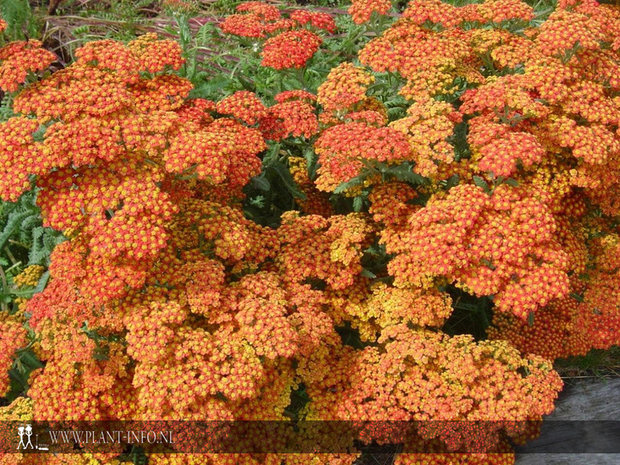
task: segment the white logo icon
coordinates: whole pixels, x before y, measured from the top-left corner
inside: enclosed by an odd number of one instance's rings
[[[33,434],[31,425],[19,426],[18,429],[19,440],[18,449],[34,449],[34,446],[32,442],[32,434]]]
[[[36,435],[36,446],[32,443],[33,429],[29,424],[25,426],[19,426],[18,428],[19,442],[17,448],[18,450],[33,449],[44,450],[48,450],[48,447],[38,444],[38,435]]]

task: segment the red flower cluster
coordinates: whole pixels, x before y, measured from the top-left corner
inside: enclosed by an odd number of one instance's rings
[[[387,266],[396,286],[404,289],[432,288],[449,282],[474,295],[492,295],[496,309],[494,336],[507,338],[520,348],[554,358],[606,347],[618,342],[618,305],[603,305],[598,299],[618,276],[617,269],[602,269],[600,237],[610,240],[617,235],[620,146],[617,141],[620,112],[615,101],[617,92],[619,11],[588,0],[562,3],[539,27],[533,21],[533,8],[518,0],[491,0],[458,8],[435,0],[413,0],[393,25],[366,45],[358,55],[364,68],[343,64],[333,70],[317,94],[324,111],[318,119],[326,124],[315,144],[320,166],[315,186],[353,196],[372,188],[370,212],[381,226],[380,238],[393,257]],[[405,80],[398,93],[409,101],[406,116],[382,119],[386,108],[366,94],[377,73],[388,73]],[[387,183],[371,169],[378,153],[400,153],[390,164],[414,163],[413,170],[427,179],[412,193],[402,192],[403,184]],[[360,132],[364,125],[397,131],[401,134],[379,142],[377,147],[358,149],[369,136]],[[404,138],[409,151],[395,152],[392,146]],[[573,301],[569,295],[581,295],[582,302]],[[364,183],[348,183],[355,176]]]
[[[265,43],[261,53],[263,66],[271,67],[275,69],[296,68],[303,68],[307,62],[318,50],[323,40],[318,35],[310,31],[303,29],[287,31],[270,38]]]
[[[405,136],[391,128],[378,128],[362,123],[352,122],[334,126],[325,130],[316,142],[315,149],[319,157],[320,168],[316,184],[319,189],[332,192],[339,184],[347,182],[361,174],[365,161],[372,162],[398,163],[410,158],[411,149]]]
[[[547,207],[522,191],[498,188],[491,197],[475,186],[463,185],[454,188],[445,196],[435,195],[423,209],[412,212],[403,224],[393,228],[388,227],[381,233],[388,252],[398,254],[388,266],[397,286],[431,286],[436,276],[444,276],[475,295],[495,295],[498,310],[511,312],[524,319],[532,312],[554,299],[568,295],[567,256],[553,237],[557,226]]]
[[[363,47],[359,67],[347,62],[333,69],[315,96],[303,90],[282,92],[270,108],[249,92],[238,92],[217,103],[188,97],[192,84],[171,72],[183,63],[178,45],[147,36],[125,45],[110,41],[93,42],[77,52],[78,61],[16,94],[13,117],[0,125],[0,196],[14,200],[35,181],[45,224],[63,231],[68,239],[52,253],[49,285],[24,305],[39,342],[33,348],[46,367],[35,372],[29,394],[33,404],[16,403],[0,413],[0,418],[58,419],[285,420],[292,391],[303,385],[310,399],[301,415],[315,420],[488,420],[483,445],[505,447],[508,453],[453,456],[416,454],[400,456],[399,463],[514,463],[506,441],[529,434],[506,420],[537,420],[551,411],[562,382],[547,359],[618,344],[619,230],[618,63],[620,14],[591,0],[563,2],[542,26],[532,20],[532,8],[517,0],[491,0],[458,8],[435,0],[413,0],[395,24]],[[259,172],[266,139],[313,136],[319,175],[311,180],[306,157],[289,156],[291,174],[307,197],[297,202],[302,211],[284,212],[279,228],[266,228],[244,218],[242,187]],[[285,19],[272,5],[250,1],[221,26],[262,39],[281,27],[285,34],[268,39],[263,53],[277,65],[301,66],[300,50],[283,53],[281,45],[313,33],[299,25],[331,29],[325,17],[296,13]],[[490,297],[495,307],[490,339],[476,342],[470,335],[447,336],[442,330],[456,305],[447,291]],[[158,465],[226,463],[352,464],[357,454],[326,456],[231,456],[167,454],[148,458]],[[458,426],[451,428],[420,427],[420,441],[430,446],[468,446],[468,433]],[[10,366],[14,350],[24,344],[21,315],[0,320],[7,335],[3,367]],[[351,199],[327,195],[336,191],[352,198],[357,213],[338,213]],[[368,430],[364,439],[384,441],[386,432]],[[343,327],[360,335],[352,344],[339,334]],[[114,463],[110,457],[88,457],[91,464]],[[32,284],[35,269],[17,280]]]
[[[388,13],[392,6],[390,0],[352,0],[351,6],[349,7],[348,12],[356,24],[362,24],[368,22],[371,18],[372,14],[376,13],[380,15],[384,15]]]
[[[13,364],[16,350],[25,346],[27,342],[26,337],[27,332],[23,325],[23,322],[17,317],[9,315],[5,310],[0,313],[0,329],[2,336],[0,339],[0,371],[2,375],[0,378],[0,395],[4,396],[9,392],[10,384],[9,371]]]
[[[20,84],[25,82],[29,73],[34,73],[45,70],[56,60],[56,56],[52,53],[42,48],[42,43],[37,40],[28,40],[30,41],[11,42],[0,49],[0,89],[6,92],[14,92],[18,90]],[[0,24],[0,32],[4,29],[4,25]]]
[[[304,10],[292,10],[287,18],[282,17],[279,9],[272,5],[263,2],[251,1],[240,4],[236,9],[240,13],[227,16],[221,24],[221,28],[223,32],[243,37],[262,39],[267,38],[261,53],[263,66],[272,67],[276,69],[301,68],[305,66],[308,61],[318,50],[322,42],[321,37],[316,33],[304,27],[307,26],[317,31],[321,30],[334,34],[336,27],[333,19],[329,14]]]
[[[330,33],[334,33],[336,29],[336,25],[332,16],[326,13],[320,12],[315,12],[307,10],[293,10],[290,14],[290,18],[294,20],[302,26],[308,24],[318,29],[322,29]]]

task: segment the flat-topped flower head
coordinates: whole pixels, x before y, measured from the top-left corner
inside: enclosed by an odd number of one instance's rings
[[[29,73],[35,73],[47,69],[56,59],[56,54],[42,48],[42,43],[37,40],[29,40],[27,41],[11,42],[0,49],[0,89],[6,92],[16,92],[21,84],[25,82]]]
[[[265,43],[261,54],[263,66],[271,67],[279,70],[287,68],[303,68],[311,57],[317,52],[322,40],[319,36],[312,32],[304,29],[298,30],[286,31],[268,39]]]

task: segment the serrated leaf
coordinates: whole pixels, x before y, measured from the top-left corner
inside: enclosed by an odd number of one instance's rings
[[[351,188],[359,185],[365,180],[366,176],[367,175],[361,175],[356,177],[355,177],[348,181],[339,185],[334,189],[334,194],[338,194],[342,193]]]
[[[268,179],[265,178],[263,174],[260,175],[253,178],[252,178],[251,182],[256,189],[264,191],[269,191],[269,190],[271,186]]]
[[[408,163],[404,163],[397,166],[392,166],[386,169],[386,174],[393,176],[398,180],[408,182],[417,185],[421,185],[426,184],[427,180],[424,177],[413,171],[413,165]]]
[[[34,353],[28,350],[23,352],[19,355],[19,359],[21,363],[27,367],[34,369],[38,368],[42,368],[44,365],[36,356]]]
[[[518,187],[519,185],[518,181],[512,178],[508,178],[503,182],[513,187]]]
[[[283,163],[278,160],[274,160],[268,167],[270,169],[276,172],[276,173],[282,181],[289,192],[292,196],[297,198],[304,199],[306,198],[306,195],[301,191],[299,189],[289,170]]]
[[[353,208],[355,212],[359,212],[362,210],[363,206],[363,198],[360,196],[356,196],[353,200]]]
[[[0,249],[2,249],[8,240],[11,236],[20,226],[22,221],[30,215],[30,213],[26,211],[13,210],[9,215],[6,223],[3,230],[0,234]]]
[[[473,176],[473,181],[475,185],[481,188],[486,192],[490,192],[490,190],[489,186],[485,180],[482,177],[478,176]]]
[[[361,276],[366,277],[371,279],[375,279],[377,277],[374,273],[369,270],[364,268],[361,273]]]
[[[256,91],[256,86],[254,82],[241,74],[238,74],[236,77],[237,79],[243,87],[245,89],[249,91],[254,92]]]
[[[307,150],[304,150],[303,155],[306,161],[308,177],[313,180],[315,177],[318,166],[318,157],[312,148]]]

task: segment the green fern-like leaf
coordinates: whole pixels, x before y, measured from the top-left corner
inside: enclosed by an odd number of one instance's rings
[[[2,17],[7,23],[7,29],[4,31],[10,40],[18,40],[37,36],[37,28],[31,8],[30,3],[26,0],[0,0],[0,12]]]
[[[4,224],[1,232],[0,233],[0,249],[2,249],[5,245],[11,236],[17,231],[23,220],[31,214],[27,211],[23,211],[15,210],[10,213],[5,224]]]

